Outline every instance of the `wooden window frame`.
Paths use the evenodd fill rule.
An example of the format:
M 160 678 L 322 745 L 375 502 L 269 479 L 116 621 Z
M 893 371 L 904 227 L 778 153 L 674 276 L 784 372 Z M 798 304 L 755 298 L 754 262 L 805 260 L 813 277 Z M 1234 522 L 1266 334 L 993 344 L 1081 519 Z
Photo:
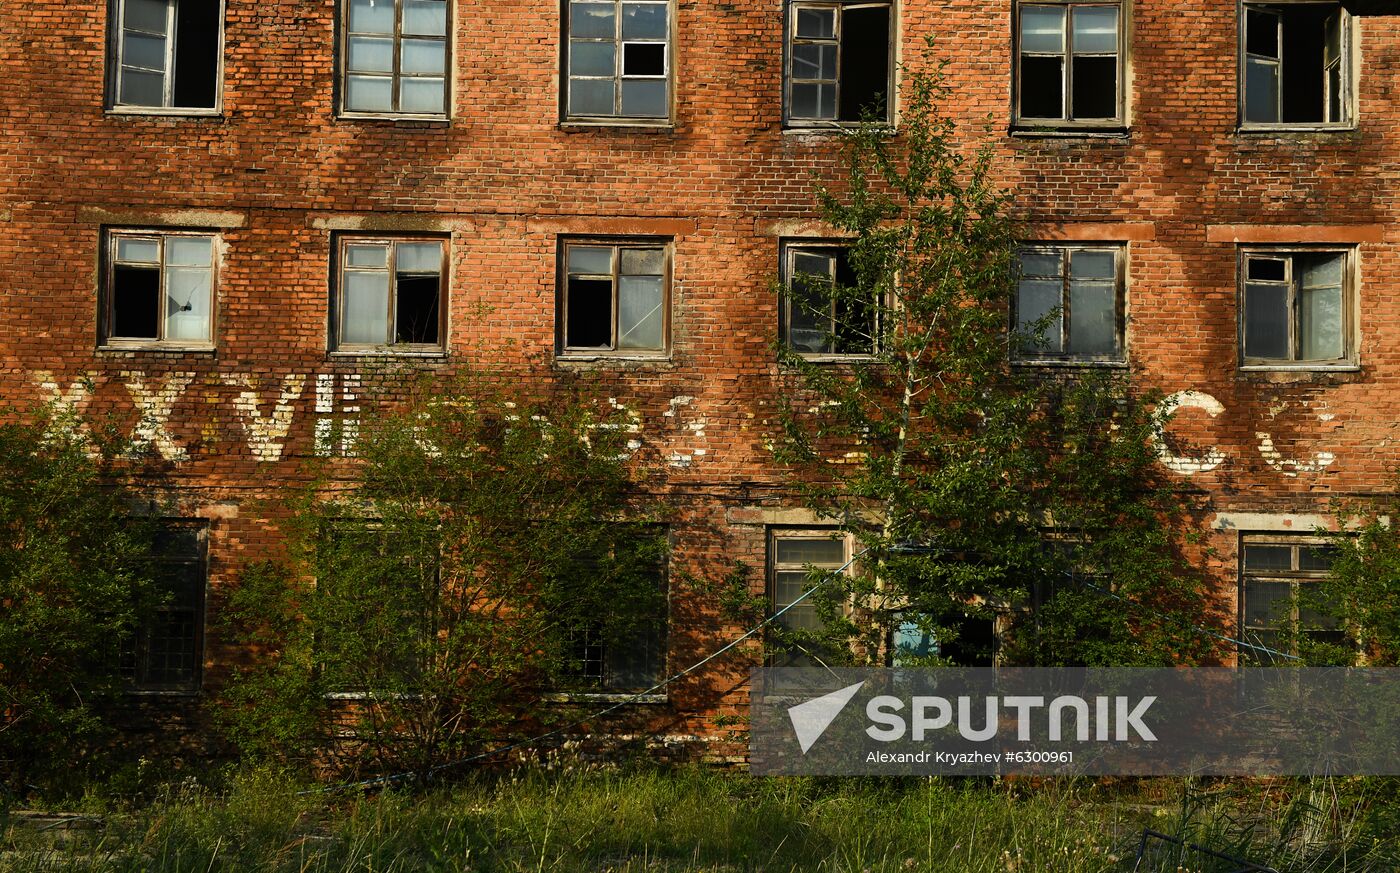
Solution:
M 1246 624 L 1247 597 L 1245 584 L 1251 580 L 1268 583 L 1289 584 L 1292 601 L 1288 618 L 1296 626 L 1301 620 L 1298 596 L 1302 586 L 1323 581 L 1329 577 L 1331 570 L 1301 569 L 1300 548 L 1325 548 L 1328 544 L 1326 539 L 1315 536 L 1254 533 L 1241 533 L 1238 546 L 1237 620 L 1240 638 L 1248 642 L 1255 642 L 1249 638 L 1251 632 L 1274 632 L 1274 628 Z M 1290 570 L 1251 570 L 1246 565 L 1245 550 L 1249 546 L 1286 546 L 1291 548 Z M 1287 651 L 1280 647 L 1276 649 L 1285 654 L 1298 656 L 1297 645 L 1290 644 Z M 1242 662 L 1252 650 L 1243 647 L 1236 647 Z M 1299 634 L 1316 633 L 1321 629 L 1299 629 Z
M 1016 1 L 1012 18 L 1012 127 L 1016 130 L 1124 131 L 1127 125 L 1128 38 L 1130 5 L 1126 0 L 1038 0 L 1034 2 Z M 1118 8 L 1118 18 L 1116 58 L 1116 115 L 1110 118 L 1074 119 L 1073 114 L 1073 20 L 1074 8 L 1089 6 Z M 1062 58 L 1064 62 L 1061 93 L 1062 118 L 1023 117 L 1021 110 L 1021 100 L 1023 69 L 1021 43 L 1021 11 L 1027 6 L 1057 6 L 1066 8 L 1064 46 L 1061 53 L 1028 53 L 1033 56 Z M 1086 57 L 1105 57 L 1103 52 L 1078 53 Z
M 225 63 L 226 0 L 217 0 L 219 21 L 215 72 L 214 103 L 213 107 L 181 107 L 172 105 L 176 46 L 175 23 L 178 19 L 177 7 L 180 0 L 171 4 L 168 20 L 169 31 L 166 48 L 162 106 L 149 106 L 119 102 L 123 61 L 122 37 L 124 29 L 127 0 L 109 0 L 108 13 L 109 27 L 107 57 L 108 62 L 106 111 L 111 114 L 193 116 L 221 116 Z
M 556 358 L 563 360 L 586 360 L 598 358 L 637 359 L 669 359 L 672 346 L 672 317 L 675 249 L 673 238 L 656 236 L 560 236 L 557 249 L 556 296 Z M 612 338 L 609 347 L 575 347 L 566 345 L 569 308 L 569 284 L 568 251 L 573 246 L 586 247 L 609 247 L 613 248 L 612 265 Z M 662 285 L 662 346 L 656 349 L 621 349 L 617 348 L 618 332 L 621 251 L 625 249 L 658 249 L 664 250 L 665 266 Z
M 1248 0 L 1237 0 L 1237 129 L 1242 132 L 1269 132 L 1307 130 L 1337 131 L 1355 129 L 1357 114 L 1356 101 L 1357 83 L 1360 73 L 1358 59 L 1359 55 L 1354 16 L 1339 3 L 1315 0 L 1270 0 L 1266 2 L 1252 2 Z M 1303 122 L 1256 122 L 1246 120 L 1246 79 L 1249 54 L 1247 50 L 1248 23 L 1247 12 L 1252 7 L 1291 6 L 1335 6 L 1341 11 L 1341 53 L 1339 58 L 1341 95 L 1339 105 L 1344 117 L 1337 121 Z M 1282 84 L 1282 71 L 1285 60 L 1282 56 L 1282 19 L 1278 25 L 1278 41 L 1280 56 L 1278 60 L 1280 118 L 1284 96 Z M 1324 80 L 1324 108 L 1327 104 L 1329 83 Z M 1324 74 L 1329 65 L 1323 57 Z
M 794 82 L 829 81 L 808 79 L 794 80 L 792 46 L 797 43 L 835 44 L 836 48 L 835 106 L 839 117 L 840 109 L 842 20 L 846 9 L 884 7 L 889 10 L 889 31 L 887 35 L 887 77 L 884 124 L 895 124 L 897 93 L 896 88 L 899 21 L 897 0 L 784 0 L 782 124 L 785 129 L 824 129 L 856 127 L 862 121 L 793 117 L 791 93 Z M 814 40 L 797 36 L 797 11 L 803 8 L 835 9 L 836 13 L 833 39 Z
M 842 543 L 842 562 L 833 567 L 821 567 L 832 570 L 844 568 L 842 572 L 848 576 L 851 572 L 850 564 L 854 551 L 854 537 L 848 532 L 843 532 L 833 528 L 809 527 L 771 527 L 767 530 L 765 568 L 765 599 L 768 605 L 770 615 L 774 615 L 793 601 L 779 603 L 777 599 L 777 573 L 805 571 L 807 564 L 778 563 L 778 541 L 783 540 L 817 540 Z M 767 658 L 768 666 L 777 666 L 777 655 Z M 797 608 L 812 607 L 812 602 L 809 597 Z M 779 618 L 777 624 L 787 626 Z
M 402 355 L 441 356 L 447 354 L 449 320 L 451 248 L 451 236 L 441 234 L 376 234 L 342 233 L 335 236 L 333 246 L 333 283 L 331 313 L 331 353 L 342 355 Z M 396 278 L 397 244 L 402 243 L 421 243 L 436 242 L 442 245 L 438 298 L 438 342 L 433 344 L 392 342 L 383 344 L 347 343 L 342 341 L 345 332 L 346 248 L 351 245 L 384 245 L 389 247 L 386 264 L 389 278 L 388 306 L 390 334 L 397 335 L 397 295 Z
M 211 351 L 215 349 L 218 326 L 220 270 L 222 236 L 213 231 L 161 228 L 108 228 L 103 230 L 102 261 L 102 282 L 99 311 L 99 348 L 106 350 L 132 350 L 147 349 L 193 351 Z M 165 240 L 176 237 L 209 239 L 211 243 L 210 314 L 209 334 L 206 340 L 165 339 L 166 319 L 164 307 L 165 281 Z M 145 239 L 156 238 L 160 248 L 160 289 L 158 297 L 157 338 L 130 338 L 112 336 L 115 323 L 115 275 L 118 241 L 122 239 Z
M 349 67 L 350 31 L 350 0 L 339 0 L 338 5 L 336 68 L 336 95 L 337 117 L 347 119 L 390 119 L 450 121 L 453 115 L 454 89 L 454 43 L 455 29 L 454 0 L 445 0 L 446 8 L 445 34 L 441 37 L 411 34 L 406 38 L 440 40 L 444 41 L 443 100 L 443 112 L 415 112 L 394 108 L 378 111 L 352 109 L 347 106 L 350 71 Z M 391 0 L 395 3 L 393 35 L 363 32 L 354 34 L 382 38 L 389 36 L 393 42 L 393 70 L 386 74 L 391 84 L 391 105 L 397 107 L 401 104 L 399 83 L 402 78 L 437 78 L 429 74 L 405 74 L 402 70 L 402 55 L 404 0 Z
M 572 24 L 571 13 L 571 0 L 560 0 L 560 79 L 559 114 L 560 123 L 602 126 L 665 127 L 673 125 L 677 101 L 675 67 L 677 27 L 677 0 L 658 0 L 653 4 L 667 6 L 667 34 L 664 41 L 654 39 L 626 40 L 631 43 L 663 45 L 665 72 L 660 76 L 623 76 L 622 0 L 609 0 L 615 7 L 613 45 L 617 47 L 615 56 L 613 114 L 601 115 L 570 112 L 570 83 L 573 78 L 602 80 L 609 77 L 575 77 L 571 75 Z M 666 113 L 660 116 L 622 115 L 622 86 L 624 79 L 665 80 L 667 89 Z M 580 37 L 586 41 L 609 42 L 601 37 Z
M 1353 369 L 1357 366 L 1358 332 L 1357 326 L 1359 281 L 1356 275 L 1358 249 L 1355 245 L 1287 246 L 1251 246 L 1240 246 L 1237 255 L 1237 340 L 1239 367 L 1244 370 L 1302 370 Z M 1341 320 L 1343 353 L 1341 357 L 1329 359 L 1302 359 L 1299 332 L 1300 281 L 1293 267 L 1293 256 L 1337 254 L 1345 256 L 1342 268 L 1342 307 Z M 1246 286 L 1249 282 L 1248 267 L 1251 258 L 1283 259 L 1288 261 L 1285 283 L 1288 287 L 1289 359 L 1246 357 Z
M 825 249 L 836 249 L 849 251 L 853 242 L 850 238 L 824 239 L 795 238 L 782 240 L 780 244 L 780 258 L 783 293 L 779 303 L 779 339 L 785 347 L 807 360 L 822 362 L 845 362 L 874 360 L 881 346 L 884 323 L 884 310 L 888 304 L 888 299 L 871 300 L 875 311 L 871 351 L 842 352 L 838 349 L 830 352 L 799 352 L 791 345 L 789 332 L 793 321 L 791 310 L 793 301 L 790 291 L 795 272 L 793 265 L 797 253 Z M 832 328 L 836 327 L 836 315 L 834 309 L 830 314 Z
M 1123 243 L 1107 243 L 1085 242 L 1059 243 L 1035 241 L 1018 245 L 1017 259 L 1024 253 L 1058 254 L 1061 258 L 1060 322 L 1061 326 L 1060 352 L 1054 353 L 1033 349 L 1023 351 L 1012 345 L 1012 363 L 1025 366 L 1054 365 L 1126 365 L 1128 357 L 1126 299 L 1127 245 Z M 1073 253 L 1080 251 L 1103 253 L 1110 252 L 1114 255 L 1115 317 L 1115 335 L 1116 349 L 1115 353 L 1093 355 L 1066 351 L 1072 332 L 1072 313 L 1070 305 L 1071 265 Z M 1010 305 L 1011 327 L 1013 331 L 1019 330 L 1019 278 L 1017 288 Z

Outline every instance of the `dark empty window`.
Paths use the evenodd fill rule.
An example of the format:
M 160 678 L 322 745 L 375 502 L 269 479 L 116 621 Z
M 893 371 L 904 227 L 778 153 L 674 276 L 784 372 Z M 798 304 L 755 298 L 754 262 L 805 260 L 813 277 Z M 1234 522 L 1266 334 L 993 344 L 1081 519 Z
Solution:
M 450 67 L 449 14 L 448 0 L 346 0 L 341 12 L 344 20 L 342 48 L 343 79 L 341 103 L 347 113 L 443 116 L 447 115 L 448 71 Z
M 191 524 L 170 523 L 163 526 L 156 535 L 154 546 L 155 576 L 162 598 L 156 612 L 123 648 L 122 672 L 135 691 L 198 691 L 202 658 L 203 614 L 207 570 L 204 528 Z
M 1121 40 L 1121 11 L 1118 4 L 1066 3 L 1018 4 L 1018 54 L 1017 76 L 1018 118 L 1025 123 L 1039 126 L 1060 123 L 1120 124 L 1122 120 L 1120 44 Z
M 113 108 L 217 109 L 219 91 L 223 0 L 115 0 L 113 11 L 114 89 Z
M 1301 3 L 1297 4 L 1245 4 L 1242 55 L 1242 112 L 1245 125 L 1338 125 L 1350 123 L 1350 18 L 1338 3 Z
M 145 231 L 113 231 L 108 233 L 107 266 L 103 312 L 105 320 L 104 343 L 110 345 L 134 344 L 206 345 L 212 341 L 215 236 L 204 234 Z
M 873 353 L 879 316 L 876 300 L 869 291 L 860 288 L 845 247 L 826 245 L 788 245 L 785 250 L 786 291 L 780 308 L 782 337 L 788 347 L 800 353 L 814 355 L 867 355 Z
M 856 122 L 868 117 L 885 122 L 890 118 L 892 16 L 890 3 L 849 2 L 790 3 L 787 30 L 787 121 L 798 124 L 827 121 Z
M 1036 245 L 1024 247 L 1020 253 L 1020 277 L 1015 304 L 1016 326 L 1023 340 L 1017 356 L 1024 358 L 1079 360 L 1122 360 L 1124 348 L 1123 337 L 1122 248 L 1115 246 L 1068 246 Z M 1036 330 L 1039 326 L 1044 328 L 1037 343 Z
M 444 307 L 447 245 L 444 239 L 372 239 L 345 237 L 339 243 L 338 298 L 339 326 L 338 349 L 388 347 L 434 351 L 444 347 Z
M 562 253 L 563 293 L 561 297 L 562 353 L 609 353 L 661 352 L 666 348 L 669 323 L 669 247 L 658 241 L 623 243 L 571 241 L 564 244 Z
M 670 0 L 572 0 L 566 3 L 566 118 L 606 118 L 664 119 L 670 116 L 670 42 L 672 11 Z
M 1251 250 L 1243 253 L 1242 325 L 1242 357 L 1245 364 L 1346 362 L 1350 356 L 1349 305 L 1351 299 L 1349 259 L 1347 251 L 1277 251 Z

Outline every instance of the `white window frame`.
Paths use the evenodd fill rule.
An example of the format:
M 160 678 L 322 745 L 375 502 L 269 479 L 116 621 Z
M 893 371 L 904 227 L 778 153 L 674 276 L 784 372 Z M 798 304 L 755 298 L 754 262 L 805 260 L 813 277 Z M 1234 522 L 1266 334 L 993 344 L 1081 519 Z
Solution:
M 783 90 L 782 109 L 783 127 L 789 129 L 827 129 L 857 126 L 860 120 L 840 120 L 841 47 L 843 35 L 842 21 L 846 10 L 883 7 L 888 9 L 889 29 L 887 36 L 887 65 L 884 124 L 894 125 L 896 119 L 899 16 L 896 0 L 786 0 L 783 48 Z M 795 79 L 793 72 L 793 44 L 817 43 L 834 45 L 836 53 L 835 105 L 837 118 L 798 117 L 793 114 L 791 94 L 794 82 L 831 82 L 824 79 Z M 832 39 L 798 38 L 798 10 L 812 8 L 835 9 L 835 22 Z
M 214 93 L 214 105 L 210 107 L 185 107 L 173 106 L 174 66 L 177 49 L 175 27 L 178 18 L 177 7 L 181 0 L 171 3 L 167 17 L 167 34 L 164 70 L 160 71 L 134 68 L 163 74 L 163 105 L 155 106 L 121 103 L 120 96 L 122 72 L 125 67 L 123 45 L 127 0 L 110 0 L 108 11 L 109 30 L 107 59 L 109 63 L 107 112 L 113 114 L 197 116 L 221 116 L 225 63 L 226 0 L 213 0 L 218 6 L 218 30 Z
M 1237 343 L 1239 366 L 1242 370 L 1351 370 L 1358 368 L 1359 330 L 1359 306 L 1358 247 L 1354 245 L 1300 245 L 1262 246 L 1250 245 L 1239 247 L 1237 262 Z M 1299 336 L 1299 313 L 1300 281 L 1293 268 L 1293 256 L 1322 255 L 1343 255 L 1342 276 L 1342 306 L 1341 321 L 1343 354 L 1340 358 L 1311 360 L 1301 358 L 1301 346 Z M 1250 283 L 1248 268 L 1251 259 L 1286 260 L 1288 265 L 1284 281 L 1277 283 L 1255 280 L 1263 284 L 1288 285 L 1289 358 L 1246 357 L 1247 298 L 1246 285 Z
M 1309 0 L 1272 0 L 1266 3 L 1237 0 L 1238 38 L 1237 85 L 1238 97 L 1238 130 L 1264 132 L 1294 130 L 1347 130 L 1356 128 L 1356 85 L 1360 71 L 1354 16 L 1338 3 Z M 1248 13 L 1251 8 L 1268 13 L 1267 7 L 1291 6 L 1335 6 L 1340 13 L 1340 31 L 1341 53 L 1338 59 L 1341 94 L 1338 106 L 1344 118 L 1333 121 L 1305 122 L 1259 122 L 1247 120 L 1247 74 L 1250 57 L 1275 61 L 1248 53 Z M 1287 60 L 1283 56 L 1282 18 L 1278 23 L 1278 93 L 1279 107 L 1278 118 L 1282 118 L 1283 91 L 1282 69 Z M 1331 84 L 1324 75 L 1324 115 L 1329 102 Z M 1324 55 L 1324 74 L 1329 66 Z
M 1017 255 L 1028 253 L 1059 254 L 1062 259 L 1061 277 L 1061 351 L 1057 353 L 1032 349 L 1022 350 L 1012 346 L 1012 361 L 1019 365 L 1088 365 L 1125 366 L 1128 360 L 1126 275 L 1127 271 L 1127 247 L 1125 243 L 1068 242 L 1064 243 L 1029 241 L 1018 246 Z M 1096 355 L 1072 353 L 1065 350 L 1072 332 L 1072 312 L 1069 306 L 1072 256 L 1076 252 L 1114 253 L 1115 313 L 1115 337 L 1117 348 L 1113 353 Z M 1019 329 L 1019 283 L 1011 305 L 1011 325 L 1013 330 Z
M 564 124 L 576 124 L 610 126 L 666 127 L 673 123 L 677 99 L 675 75 L 675 52 L 677 29 L 677 0 L 637 0 L 637 2 L 665 6 L 667 10 L 667 36 L 663 39 L 623 39 L 623 0 L 606 0 L 614 5 L 614 37 L 572 37 L 572 6 L 570 0 L 561 0 L 560 101 L 560 121 Z M 666 111 L 663 115 L 622 115 L 622 91 L 625 80 L 665 81 L 667 94 Z M 572 74 L 572 47 L 575 41 L 609 43 L 616 47 L 614 58 L 614 72 L 612 76 L 576 76 Z M 589 81 L 613 81 L 613 114 L 574 113 L 570 109 L 571 83 L 575 79 Z M 625 75 L 623 65 L 627 45 L 659 45 L 663 46 L 663 73 L 658 75 Z
M 873 360 L 880 348 L 886 300 L 871 300 L 874 310 L 872 346 L 870 351 L 842 352 L 838 348 L 828 352 L 807 352 L 798 350 L 790 344 L 790 334 L 794 301 L 791 293 L 792 283 L 796 275 L 795 266 L 795 256 L 802 252 L 813 253 L 818 250 L 831 249 L 849 252 L 851 239 L 816 239 L 794 238 L 782 240 L 780 246 L 783 293 L 779 303 L 779 340 L 788 349 L 808 360 L 833 362 Z M 830 325 L 836 327 L 836 316 L 834 310 L 830 315 Z
M 103 264 L 99 300 L 100 349 L 163 349 L 189 351 L 211 351 L 215 349 L 218 331 L 220 271 L 223 247 L 221 234 L 208 231 L 167 228 L 106 228 L 103 233 Z M 166 338 L 165 292 L 167 277 L 165 250 L 166 241 L 173 238 L 209 239 L 211 246 L 209 320 L 208 336 L 204 340 Z M 123 239 L 144 239 L 156 241 L 159 248 L 159 263 L 160 283 L 157 301 L 157 336 L 153 338 L 116 336 L 114 332 L 116 319 L 115 304 L 115 269 L 118 263 L 118 242 Z
M 352 35 L 350 17 L 351 0 L 339 0 L 337 28 L 336 99 L 338 117 L 348 119 L 390 119 L 450 121 L 453 117 L 455 66 L 455 17 L 454 0 L 446 0 L 446 17 L 445 34 L 441 37 L 403 33 L 403 0 L 385 0 L 394 3 L 394 30 L 392 35 L 363 32 L 355 35 L 393 39 L 393 68 L 392 72 L 373 74 L 390 80 L 391 103 L 395 108 L 400 105 L 400 81 L 404 78 L 438 78 L 433 74 L 415 74 L 403 72 L 401 59 L 403 39 L 442 40 L 444 44 L 443 95 L 443 110 L 439 112 L 415 112 L 394 108 L 387 110 L 352 109 L 348 105 L 350 39 Z
M 438 357 L 445 355 L 448 349 L 449 313 L 452 253 L 451 240 L 447 234 L 364 234 L 353 232 L 335 235 L 332 248 L 334 285 L 332 298 L 331 355 L 390 355 Z M 442 247 L 439 277 L 438 304 L 438 343 L 403 343 L 391 342 L 380 344 L 345 342 L 346 288 L 346 248 L 353 245 L 383 245 L 389 247 L 386 263 L 389 283 L 388 304 L 389 334 L 396 335 L 397 312 L 396 261 L 397 243 L 428 243 L 439 242 Z
M 1013 21 L 1013 89 L 1012 110 L 1013 126 L 1018 130 L 1045 129 L 1117 130 L 1127 127 L 1127 93 L 1128 40 L 1130 4 L 1121 0 L 1036 0 L 1029 2 L 1017 1 Z M 1076 55 L 1086 57 L 1106 57 L 1102 52 L 1075 52 L 1073 45 L 1074 32 L 1073 17 L 1076 8 L 1091 7 L 1112 7 L 1118 9 L 1115 76 L 1115 116 L 1078 119 L 1073 115 L 1073 60 Z M 1022 84 L 1024 73 L 1022 58 L 1027 55 L 1038 57 L 1060 57 L 1063 61 L 1061 80 L 1061 114 L 1060 118 L 1028 117 L 1022 114 Z M 1060 53 L 1023 52 L 1021 46 L 1021 22 L 1023 10 L 1028 6 L 1065 7 L 1064 45 Z

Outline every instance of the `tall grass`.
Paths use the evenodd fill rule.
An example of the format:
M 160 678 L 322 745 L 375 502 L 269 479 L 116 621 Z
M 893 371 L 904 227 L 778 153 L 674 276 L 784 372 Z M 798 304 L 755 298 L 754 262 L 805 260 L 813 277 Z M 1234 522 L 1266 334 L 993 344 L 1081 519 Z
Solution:
M 183 871 L 598 871 L 957 871 L 961 873 L 1082 873 L 1129 870 L 1144 825 L 1275 865 L 1285 873 L 1400 870 L 1395 844 L 1366 828 L 1371 799 L 1327 789 L 1325 784 L 1195 790 L 1072 782 L 1029 783 L 984 781 L 763 779 L 703 769 L 520 773 L 485 777 L 419 794 L 387 792 L 371 798 L 299 794 L 296 781 L 266 770 L 242 774 L 219 794 L 189 782 L 168 788 L 145 804 L 87 803 L 107 824 L 94 832 L 53 832 L 11 825 L 0 842 L 0 870 Z M 1199 857 L 1160 855 L 1157 870 L 1215 870 Z

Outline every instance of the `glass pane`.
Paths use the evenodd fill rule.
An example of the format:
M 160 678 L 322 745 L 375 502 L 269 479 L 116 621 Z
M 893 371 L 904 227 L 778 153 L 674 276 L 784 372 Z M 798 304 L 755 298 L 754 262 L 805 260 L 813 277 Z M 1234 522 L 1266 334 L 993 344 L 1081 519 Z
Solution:
M 1246 65 L 1245 98 L 1245 115 L 1246 121 L 1258 123 L 1274 123 L 1279 121 L 1278 112 L 1278 77 L 1279 69 L 1277 63 L 1249 58 Z
M 633 117 L 664 117 L 668 115 L 667 84 L 666 80 L 623 80 L 622 85 L 622 115 Z
M 446 35 L 447 0 L 405 0 L 403 14 L 403 32 L 407 34 L 442 36 Z
M 798 118 L 829 119 L 835 118 L 835 84 L 794 83 L 791 89 L 792 98 L 791 117 Z
M 1330 570 L 1336 555 L 1335 549 L 1330 546 L 1305 546 L 1299 548 L 1299 570 L 1318 570 L 1325 571 Z
M 444 78 L 430 78 L 417 77 L 400 79 L 400 107 L 402 112 L 429 113 L 443 113 L 446 83 Z
M 1116 53 L 1118 48 L 1118 8 L 1114 6 L 1080 6 L 1073 9 L 1073 51 L 1080 53 Z
M 127 69 L 122 69 L 118 101 L 123 104 L 137 106 L 162 106 L 164 101 L 164 76 L 160 73 L 137 72 Z
M 795 283 L 788 309 L 789 314 L 787 344 L 796 351 L 807 353 L 822 353 L 831 351 L 829 339 L 833 329 L 832 319 L 827 305 L 815 295 L 803 295 L 799 284 Z
M 1057 278 L 1062 275 L 1062 253 L 1046 253 L 1024 252 L 1020 256 L 1022 275 L 1029 277 Z
M 846 560 L 844 540 L 838 539 L 806 538 L 779 538 L 775 540 L 776 551 L 775 562 L 781 565 L 801 565 L 810 564 L 833 569 L 841 566 Z
M 123 36 L 123 64 L 153 70 L 165 70 L 166 40 L 165 36 L 151 36 L 127 31 Z
M 388 342 L 389 321 L 388 316 L 389 278 L 387 272 L 346 272 L 345 302 L 343 343 L 382 344 Z
M 1344 356 L 1342 289 L 1338 287 L 1302 290 L 1300 318 L 1301 357 L 1306 360 L 1329 360 L 1338 359 Z
M 618 347 L 629 349 L 660 349 L 663 345 L 663 280 L 659 277 L 632 277 L 624 276 L 618 281 L 619 306 Z
M 1286 582 L 1269 582 L 1247 579 L 1245 585 L 1244 622 L 1246 626 L 1270 626 L 1287 619 L 1291 614 L 1291 603 L 1292 597 L 1291 584 Z
M 1075 279 L 1088 279 L 1092 278 L 1111 279 L 1115 277 L 1115 256 L 1113 252 L 1086 251 L 1076 251 L 1071 254 L 1071 277 Z
M 166 291 L 165 310 L 166 314 L 165 339 L 180 340 L 207 340 L 210 336 L 210 309 L 212 285 L 212 272 L 209 268 L 169 267 L 165 273 Z
M 829 279 L 834 275 L 835 265 L 835 257 L 831 255 L 818 254 L 807 252 L 795 252 L 793 256 L 793 270 L 796 275 L 814 275 Z
M 913 621 L 903 621 L 896 629 L 893 639 L 894 650 L 893 657 L 894 666 L 899 667 L 912 658 L 922 658 L 938 655 L 938 646 L 931 633 L 922 629 L 918 623 Z
M 362 37 L 351 36 L 349 42 L 348 68 L 352 70 L 374 72 L 393 72 L 393 40 L 388 38 Z
M 1261 571 L 1278 570 L 1286 571 L 1292 569 L 1292 547 L 1287 545 L 1245 545 L 1244 550 L 1244 566 L 1247 571 L 1257 572 Z
M 571 44 L 570 74 L 574 76 L 615 76 L 615 43 L 587 42 L 573 40 Z
M 1342 282 L 1342 275 L 1345 256 L 1340 254 L 1319 256 L 1297 256 L 1294 263 L 1300 268 L 1302 276 L 1302 287 L 1307 288 L 1315 288 L 1340 286 Z
M 825 39 L 834 38 L 835 32 L 835 9 L 821 9 L 801 8 L 797 10 L 796 25 L 796 33 L 798 37 L 805 38 Z
M 571 20 L 570 35 L 579 38 L 616 38 L 616 30 L 613 3 L 573 2 L 571 6 Z
M 571 79 L 569 83 L 569 112 L 573 115 L 590 115 L 605 116 L 615 114 L 615 84 L 612 79 L 602 80 Z
M 139 239 L 117 238 L 117 260 L 126 262 L 147 263 L 159 263 L 159 244 L 157 240 L 149 239 Z
M 1117 351 L 1116 335 L 1115 286 L 1110 282 L 1071 282 L 1069 309 L 1070 324 L 1068 353 L 1087 355 L 1110 355 Z
M 403 39 L 401 43 L 401 53 L 402 73 L 419 73 L 440 74 L 444 72 L 445 62 L 446 42 L 441 40 Z
M 1020 50 L 1024 53 L 1059 53 L 1064 52 L 1065 8 L 1056 6 L 1022 6 L 1021 11 L 1021 43 Z
M 424 242 L 422 243 L 398 243 L 396 253 L 396 268 L 398 272 L 439 273 L 441 269 L 442 244 L 438 242 Z
M 622 35 L 624 39 L 666 39 L 668 35 L 668 9 L 665 3 L 625 3 L 623 7 Z
M 126 0 L 123 27 L 130 29 L 137 29 L 151 33 L 162 34 L 167 33 L 168 9 L 173 0 Z
M 392 110 L 392 80 L 387 77 L 375 77 L 359 75 L 348 75 L 347 79 L 346 108 L 353 111 L 386 112 Z
M 585 274 L 611 276 L 612 272 L 612 249 L 608 247 L 570 246 L 568 250 L 568 272 L 572 274 Z
M 1249 279 L 1265 281 L 1285 281 L 1287 277 L 1286 263 L 1283 259 L 1265 258 L 1250 258 L 1247 263 L 1247 274 Z
M 652 276 L 663 275 L 665 266 L 665 249 L 622 249 L 621 254 L 621 274 L 634 276 L 643 275 Z
M 1017 315 L 1019 330 L 1029 334 L 1033 325 L 1061 306 L 1062 284 L 1058 281 L 1032 280 L 1023 279 L 1019 284 Z M 1057 316 L 1048 326 L 1045 331 L 1043 344 L 1035 347 L 1058 355 L 1061 348 L 1061 319 Z
M 346 265 L 352 267 L 387 268 L 388 247 L 384 245 L 347 245 L 345 251 Z
M 349 28 L 352 32 L 393 34 L 394 30 L 395 10 L 394 0 L 350 0 Z
M 202 238 L 170 237 L 166 239 L 165 254 L 165 261 L 167 265 L 176 266 L 209 266 L 212 261 L 212 238 Z
M 1250 358 L 1285 359 L 1289 358 L 1288 316 L 1287 305 L 1288 292 L 1286 286 L 1246 284 L 1246 298 L 1245 355 Z
M 821 79 L 834 80 L 836 76 L 836 46 L 828 44 L 801 44 L 792 46 L 792 76 L 798 79 Z

